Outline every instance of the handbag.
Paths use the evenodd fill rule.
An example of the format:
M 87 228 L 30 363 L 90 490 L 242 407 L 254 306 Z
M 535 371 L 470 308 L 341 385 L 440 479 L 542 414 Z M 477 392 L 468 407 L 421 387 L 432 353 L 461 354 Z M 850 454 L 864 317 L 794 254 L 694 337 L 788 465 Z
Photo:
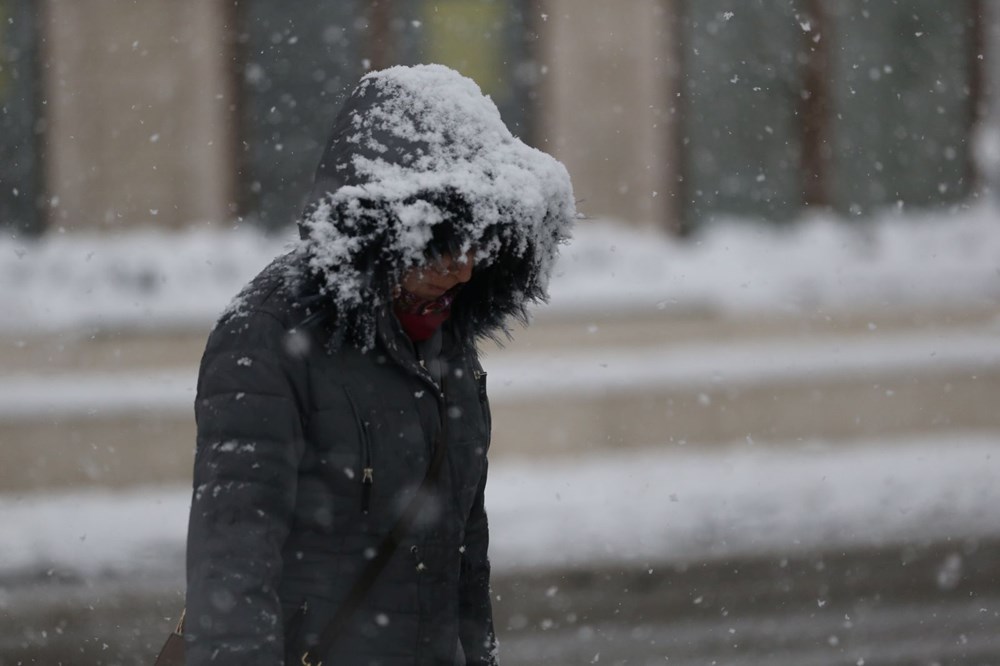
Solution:
M 434 456 L 419 489 L 379 545 L 375 557 L 370 560 L 351 588 L 343 604 L 339 607 L 314 646 L 310 647 L 301 657 L 301 666 L 321 666 L 323 660 L 316 655 L 324 655 L 330 650 L 347 625 L 347 621 L 358 607 L 400 544 L 421 510 L 430 489 L 436 483 L 445 456 L 447 439 L 445 427 L 446 418 L 441 418 L 441 424 L 434 450 Z M 185 666 L 184 638 L 183 633 L 184 619 L 184 610 L 175 629 L 167 638 L 153 666 Z
M 180 618 L 174 631 L 168 636 L 155 661 L 153 666 L 185 666 L 183 629 L 184 619 L 184 611 L 182 610 Z

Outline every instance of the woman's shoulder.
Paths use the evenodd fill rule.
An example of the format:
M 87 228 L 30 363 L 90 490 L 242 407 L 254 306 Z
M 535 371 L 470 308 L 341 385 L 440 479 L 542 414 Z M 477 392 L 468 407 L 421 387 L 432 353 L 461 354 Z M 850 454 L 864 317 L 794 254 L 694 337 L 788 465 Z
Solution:
M 209 347 L 225 342 L 225 346 L 241 346 L 246 345 L 270 347 L 286 342 L 286 338 L 315 318 L 324 308 L 324 300 L 315 281 L 310 278 L 300 255 L 293 251 L 276 258 L 250 281 L 233 299 L 220 316 L 213 329 L 209 342 Z
M 222 313 L 215 328 L 234 325 L 238 326 L 250 319 L 258 319 L 262 315 L 277 320 L 287 329 L 293 328 L 310 315 L 320 300 L 318 287 L 315 280 L 310 278 L 301 255 L 293 251 L 277 257 L 248 283 L 232 300 Z

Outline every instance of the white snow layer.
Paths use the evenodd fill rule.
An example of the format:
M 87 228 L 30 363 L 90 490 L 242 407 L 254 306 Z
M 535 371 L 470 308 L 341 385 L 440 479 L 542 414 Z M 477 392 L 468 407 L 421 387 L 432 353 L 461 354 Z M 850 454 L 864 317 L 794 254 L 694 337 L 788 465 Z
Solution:
M 734 312 L 758 311 L 801 312 L 918 307 L 996 307 L 1000 302 L 1000 212 L 994 206 L 981 206 L 907 216 L 888 215 L 870 222 L 849 222 L 825 217 L 809 218 L 782 229 L 735 221 L 711 227 L 695 239 L 684 241 L 606 221 L 578 222 L 571 243 L 563 248 L 550 285 L 551 310 L 616 308 Z M 148 327 L 209 326 L 241 287 L 294 239 L 291 235 L 273 239 L 247 229 L 221 230 L 194 229 L 176 233 L 154 230 L 105 233 L 50 234 L 36 241 L 0 237 L 0 331 L 47 330 L 84 326 L 113 327 Z
M 730 556 L 771 555 L 778 558 L 819 549 L 826 551 L 954 539 L 958 550 L 965 539 L 1000 536 L 994 510 L 1000 501 L 1000 450 L 994 437 L 948 434 L 931 437 L 829 444 L 817 442 L 792 448 L 743 445 L 728 448 L 625 451 L 546 465 L 503 463 L 492 466 L 487 496 L 491 525 L 491 558 L 498 573 L 525 568 L 578 567 L 605 564 L 651 568 Z M 0 533 L 4 534 L 0 573 L 52 569 L 89 575 L 164 566 L 165 553 L 179 556 L 184 544 L 190 489 L 159 487 L 114 493 L 109 491 L 0 498 Z
M 399 262 L 400 272 L 423 261 L 435 227 L 452 215 L 425 198 L 434 195 L 458 196 L 471 207 L 470 219 L 462 227 L 465 250 L 476 247 L 476 262 L 492 263 L 501 252 L 522 257 L 531 248 L 532 274 L 543 292 L 551 274 L 558 242 L 566 238 L 577 216 L 569 175 L 561 162 L 515 138 L 504 124 L 495 103 L 472 80 L 442 65 L 396 66 L 365 75 L 345 108 L 352 110 L 350 131 L 336 139 L 338 151 L 350 156 L 358 179 L 329 192 L 302 222 L 308 237 L 302 242 L 312 270 L 325 276 L 327 289 L 343 313 L 379 293 L 367 294 L 362 290 L 365 279 L 353 258 L 371 253 L 372 246 Z M 359 110 L 351 103 L 367 92 L 374 92 L 372 105 Z M 482 243 L 490 227 L 501 227 L 506 244 L 496 238 Z

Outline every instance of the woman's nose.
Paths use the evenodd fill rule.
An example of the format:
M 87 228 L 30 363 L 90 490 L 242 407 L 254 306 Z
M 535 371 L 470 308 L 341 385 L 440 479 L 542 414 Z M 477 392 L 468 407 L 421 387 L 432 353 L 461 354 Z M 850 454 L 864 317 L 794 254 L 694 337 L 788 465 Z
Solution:
M 473 267 L 473 262 L 471 257 L 467 256 L 464 261 L 453 261 L 450 270 L 451 274 L 459 283 L 463 283 L 467 282 L 471 279 Z

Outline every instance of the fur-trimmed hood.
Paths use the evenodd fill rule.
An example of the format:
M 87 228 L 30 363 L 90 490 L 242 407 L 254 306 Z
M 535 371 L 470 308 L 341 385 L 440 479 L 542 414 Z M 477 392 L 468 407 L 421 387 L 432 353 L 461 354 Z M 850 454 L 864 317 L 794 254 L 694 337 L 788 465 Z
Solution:
M 373 345 L 377 313 L 390 304 L 392 291 L 407 270 L 445 252 L 458 255 L 475 248 L 476 263 L 472 279 L 461 288 L 452 308 L 452 320 L 473 336 L 495 338 L 507 332 L 510 319 L 526 321 L 526 305 L 547 299 L 547 286 L 559 243 L 564 242 L 577 215 L 569 176 L 564 166 L 552 157 L 521 142 L 505 126 L 494 103 L 471 80 L 442 65 L 424 65 L 375 71 L 363 77 L 337 117 L 318 170 L 310 199 L 299 225 L 302 239 L 297 251 L 335 309 L 338 322 L 348 339 L 366 349 Z

